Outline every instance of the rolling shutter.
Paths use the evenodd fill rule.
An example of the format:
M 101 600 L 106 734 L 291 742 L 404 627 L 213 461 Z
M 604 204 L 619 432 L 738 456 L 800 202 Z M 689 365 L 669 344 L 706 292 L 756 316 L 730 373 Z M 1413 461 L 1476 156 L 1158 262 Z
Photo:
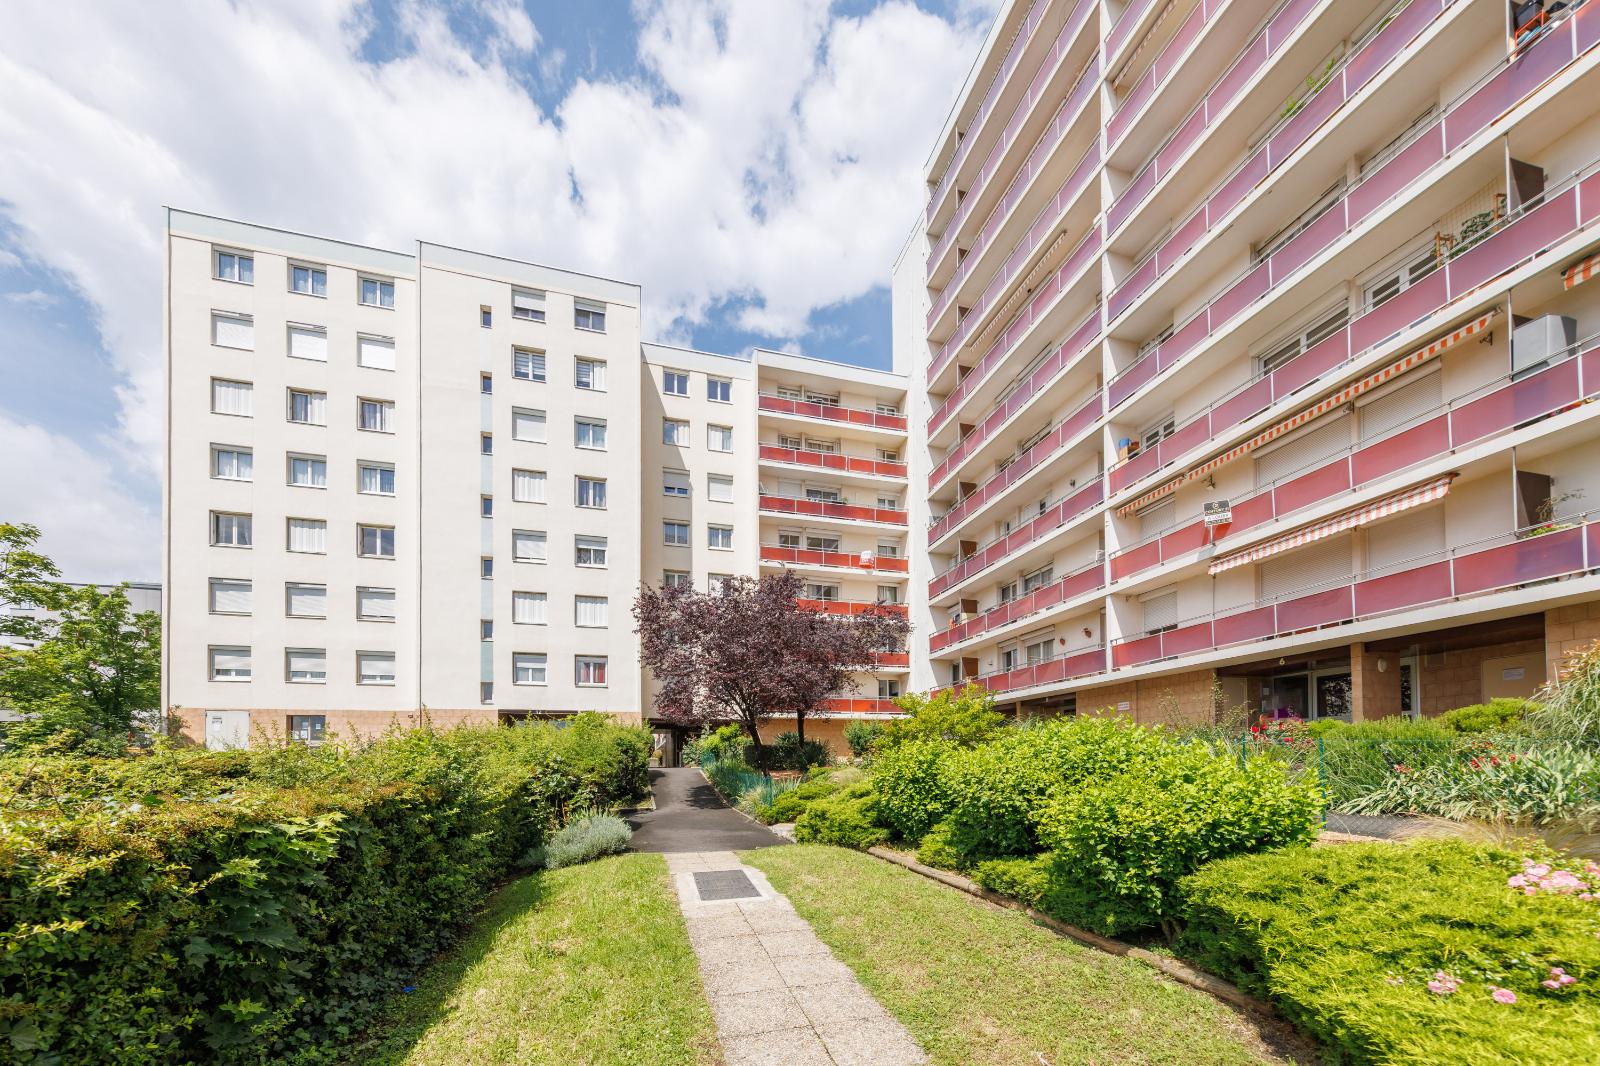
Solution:
M 1360 440 L 1364 443 L 1382 436 L 1394 430 L 1408 425 L 1437 409 L 1441 403 L 1442 374 L 1436 370 L 1390 390 L 1358 408 L 1358 417 L 1360 425 Z
M 512 416 L 512 435 L 515 440 L 534 442 L 544 442 L 548 438 L 545 412 L 527 409 L 514 409 Z
M 1352 548 L 1351 534 L 1347 533 L 1265 560 L 1259 565 L 1260 585 L 1260 599 L 1277 600 L 1317 591 L 1340 580 L 1349 580 L 1352 574 L 1351 552 Z
M 288 329 L 288 353 L 290 357 L 326 362 L 328 357 L 327 352 L 327 336 L 324 330 L 311 327 L 290 325 Z
M 1141 540 L 1171 528 L 1175 523 L 1175 501 L 1169 500 L 1148 508 L 1139 513 Z
M 253 413 L 253 389 L 251 383 L 219 379 L 212 379 L 212 408 L 215 413 L 232 415 L 249 416 Z
M 358 337 L 358 364 L 363 367 L 393 371 L 396 367 L 395 344 L 392 339 L 383 339 L 372 337 Z
M 1143 600 L 1144 629 L 1147 633 L 1174 627 L 1178 621 L 1178 596 L 1175 590 L 1154 593 Z
M 1434 506 L 1401 514 L 1371 527 L 1368 531 L 1366 566 L 1368 576 L 1379 576 L 1383 573 L 1408 568 L 1442 552 L 1445 546 L 1444 512 L 1442 507 Z
M 1349 414 L 1341 414 L 1295 435 L 1270 451 L 1258 454 L 1256 460 L 1256 486 L 1260 488 L 1306 470 L 1324 460 L 1347 450 L 1350 444 L 1351 421 Z
M 252 609 L 252 583 L 248 581 L 234 581 L 215 579 L 211 582 L 212 600 L 212 611 L 217 613 L 240 614 L 250 614 Z
M 248 316 L 214 313 L 212 317 L 213 343 L 218 346 L 250 350 L 254 349 L 254 336 L 253 319 Z
M 299 617 L 326 617 L 326 587 L 318 585 L 290 584 L 286 586 L 286 610 L 289 615 Z

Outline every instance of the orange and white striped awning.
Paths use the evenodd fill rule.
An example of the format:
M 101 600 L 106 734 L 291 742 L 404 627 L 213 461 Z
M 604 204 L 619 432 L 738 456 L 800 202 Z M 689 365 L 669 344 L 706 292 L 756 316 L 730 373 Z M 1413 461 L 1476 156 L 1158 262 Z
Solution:
M 1206 476 L 1218 468 L 1251 452 L 1350 402 L 1361 395 L 1434 358 L 1450 346 L 1485 330 L 1499 313 L 1499 309 L 1493 309 L 1390 365 L 1349 385 L 1313 406 L 1298 413 L 1240 444 L 1119 508 L 1118 514 L 1127 516 L 1172 493 L 1181 485 Z
M 1208 573 L 1213 575 L 1307 545 L 1352 529 L 1370 524 L 1397 513 L 1441 499 L 1447 494 L 1457 474 L 1453 472 L 1370 503 L 1235 553 L 1217 558 L 1208 566 Z
M 1564 288 L 1569 290 L 1595 276 L 1600 273 L 1600 253 L 1596 253 L 1566 268 L 1563 272 Z

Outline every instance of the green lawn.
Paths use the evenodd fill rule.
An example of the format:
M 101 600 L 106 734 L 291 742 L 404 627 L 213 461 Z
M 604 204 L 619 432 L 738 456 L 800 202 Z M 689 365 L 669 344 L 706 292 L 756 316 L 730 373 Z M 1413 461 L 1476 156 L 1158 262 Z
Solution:
M 348 1055 L 349 1063 L 457 1066 L 498 1063 L 600 1066 L 712 1066 L 722 1061 L 715 1030 L 664 861 L 655 854 L 628 854 L 525 878 L 501 889 L 460 949 L 431 968 L 414 993 L 397 998 L 367 1039 Z
M 799 845 L 744 853 L 743 861 L 764 871 L 837 955 L 922 1044 L 936 1063 L 958 1066 L 1060 1066 L 1067 1064 L 1315 1062 L 1311 1049 L 1282 1026 L 1266 1032 L 1210 996 L 1168 980 L 1141 963 L 1100 953 L 1039 927 L 1020 913 L 1001 909 L 867 855 L 827 846 Z M 1268 1039 L 1288 1046 L 1274 1050 Z

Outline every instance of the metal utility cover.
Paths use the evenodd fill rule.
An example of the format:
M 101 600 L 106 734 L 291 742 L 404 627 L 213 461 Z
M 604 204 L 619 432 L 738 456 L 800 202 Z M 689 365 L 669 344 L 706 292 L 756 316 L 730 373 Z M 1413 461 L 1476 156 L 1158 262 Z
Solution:
M 702 901 L 715 901 L 745 898 L 757 898 L 760 894 L 745 872 L 738 870 L 725 870 L 723 871 L 697 872 L 693 874 L 697 893 Z

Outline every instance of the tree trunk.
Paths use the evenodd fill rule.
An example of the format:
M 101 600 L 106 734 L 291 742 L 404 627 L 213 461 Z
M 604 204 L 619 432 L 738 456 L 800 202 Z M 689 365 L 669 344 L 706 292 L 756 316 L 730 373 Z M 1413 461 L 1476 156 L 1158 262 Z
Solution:
M 805 731 L 804 727 L 805 715 L 805 710 L 798 711 L 796 716 L 797 732 L 800 746 L 803 746 L 805 742 Z
M 763 747 L 759 732 L 759 715 L 747 712 L 743 712 L 741 716 L 743 720 L 742 724 L 750 738 L 753 750 L 753 755 L 756 769 L 761 770 Z

